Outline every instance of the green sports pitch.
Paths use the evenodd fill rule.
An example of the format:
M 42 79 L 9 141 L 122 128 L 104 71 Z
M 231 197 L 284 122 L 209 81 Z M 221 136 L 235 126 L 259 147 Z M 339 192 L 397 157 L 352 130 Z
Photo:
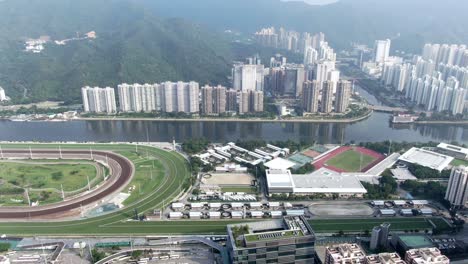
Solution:
M 377 160 L 377 158 L 371 156 L 352 149 L 349 149 L 344 152 L 337 155 L 326 161 L 326 165 L 348 172 L 358 172 L 373 162 Z

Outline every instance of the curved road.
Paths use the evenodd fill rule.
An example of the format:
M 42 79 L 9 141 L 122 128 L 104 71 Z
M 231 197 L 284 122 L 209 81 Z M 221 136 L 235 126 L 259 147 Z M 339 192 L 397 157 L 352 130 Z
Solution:
M 104 163 L 108 162 L 110 168 L 111 174 L 105 183 L 101 187 L 83 195 L 60 203 L 34 207 L 0 207 L 0 219 L 17 219 L 35 217 L 40 217 L 56 215 L 94 203 L 99 201 L 111 194 L 121 190 L 129 183 L 133 176 L 135 170 L 133 164 L 126 158 L 113 152 L 81 150 L 62 150 L 61 155 L 63 159 L 91 159 L 103 161 Z M 3 149 L 3 158 L 30 158 L 31 154 L 29 150 Z M 56 150 L 42 150 L 32 150 L 32 155 L 33 159 L 40 158 L 60 158 L 60 152 Z

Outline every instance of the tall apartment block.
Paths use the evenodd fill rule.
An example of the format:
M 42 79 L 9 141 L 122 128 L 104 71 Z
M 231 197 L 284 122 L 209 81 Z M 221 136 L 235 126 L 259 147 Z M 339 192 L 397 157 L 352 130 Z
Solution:
M 82 93 L 82 96 L 84 112 L 95 113 L 105 113 L 109 114 L 117 112 L 116 104 L 115 93 L 114 89 L 109 87 L 103 88 L 86 86 L 81 89 Z
M 235 90 L 230 89 L 226 91 L 226 112 L 237 112 L 238 110 L 238 92 Z
M 349 105 L 351 94 L 352 85 L 351 82 L 342 80 L 338 82 L 337 89 L 335 97 L 335 112 L 340 113 L 341 113 L 345 112 Z
M 259 91 L 241 91 L 239 94 L 239 114 L 251 113 L 256 112 L 263 112 L 264 110 L 264 102 L 263 104 L 264 97 L 263 92 Z
M 449 201 L 452 206 L 457 207 L 466 207 L 468 200 L 468 168 L 463 166 L 459 166 L 452 169 L 447 189 L 445 196 L 445 199 Z
M 418 249 L 411 249 L 406 252 L 405 257 L 405 262 L 408 264 L 449 264 L 450 262 L 449 258 L 442 254 L 438 248 L 420 248 Z
M 248 91 L 264 91 L 264 66 L 257 60 L 250 59 L 247 65 L 243 63 L 238 63 L 233 66 L 232 73 L 233 87 L 235 90 Z
M 320 112 L 323 113 L 331 113 L 333 109 L 333 86 L 334 86 L 333 82 L 329 81 L 324 81 L 322 87 L 321 105 L 321 109 Z
M 285 263 L 312 264 L 316 263 L 315 240 L 315 235 L 309 223 L 301 216 L 288 216 L 281 219 L 268 221 L 254 222 L 250 222 L 243 224 L 235 224 L 227 226 L 228 239 L 226 243 L 229 253 L 231 263 L 237 264 L 260 263 Z
M 316 81 L 306 81 L 303 85 L 303 89 L 302 104 L 303 110 L 308 113 L 317 113 L 319 109 L 320 87 L 322 86 Z
M 118 85 L 119 103 L 120 107 L 120 111 L 125 112 L 145 112 L 160 111 L 162 106 L 163 88 L 158 84 L 127 84 L 126 83 Z
M 365 258 L 366 256 L 364 252 L 359 245 L 355 244 L 340 244 L 326 247 L 326 251 L 324 264 L 332 264 L 353 263 L 364 263 Z
M 389 223 L 384 223 L 379 226 L 374 227 L 371 233 L 370 250 L 374 250 L 378 248 L 387 248 L 388 244 L 388 240 L 390 225 Z
M 202 102 L 202 114 L 207 115 L 218 114 L 226 112 L 226 88 L 222 86 L 213 87 L 209 86 L 205 86 L 201 88 Z
M 131 84 L 122 84 L 118 86 L 119 99 L 120 107 L 120 111 L 125 112 L 150 112 L 154 111 L 171 112 L 199 113 L 199 84 L 195 82 L 176 82 L 165 82 L 160 84 Z

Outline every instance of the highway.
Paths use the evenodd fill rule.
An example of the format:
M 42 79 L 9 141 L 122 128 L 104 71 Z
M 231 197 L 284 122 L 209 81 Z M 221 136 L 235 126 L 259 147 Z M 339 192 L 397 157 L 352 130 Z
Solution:
M 126 158 L 113 152 L 84 150 L 53 150 L 35 149 L 31 150 L 17 149 L 2 149 L 1 158 L 8 159 L 25 159 L 29 158 L 38 159 L 58 159 L 60 158 L 69 160 L 72 159 L 91 159 L 108 165 L 110 170 L 110 175 L 106 181 L 98 188 L 82 195 L 62 202 L 48 205 L 32 207 L 0 207 L 0 219 L 14 219 L 45 218 L 56 217 L 63 213 L 88 205 L 95 203 L 112 194 L 120 191 L 129 183 L 133 176 L 135 170 L 133 164 Z

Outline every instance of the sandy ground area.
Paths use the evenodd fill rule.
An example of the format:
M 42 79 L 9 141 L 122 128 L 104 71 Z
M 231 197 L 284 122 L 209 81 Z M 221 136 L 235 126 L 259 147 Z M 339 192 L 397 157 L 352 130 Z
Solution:
M 204 184 L 215 185 L 251 185 L 254 178 L 252 175 L 244 173 L 214 173 L 207 175 L 203 176 L 202 181 Z
M 351 203 L 353 202 L 345 203 L 344 202 L 338 203 L 331 203 L 324 202 L 322 203 L 317 203 L 309 205 L 309 211 L 313 214 L 319 216 L 367 216 L 373 214 L 373 209 L 366 204 L 362 203 Z

